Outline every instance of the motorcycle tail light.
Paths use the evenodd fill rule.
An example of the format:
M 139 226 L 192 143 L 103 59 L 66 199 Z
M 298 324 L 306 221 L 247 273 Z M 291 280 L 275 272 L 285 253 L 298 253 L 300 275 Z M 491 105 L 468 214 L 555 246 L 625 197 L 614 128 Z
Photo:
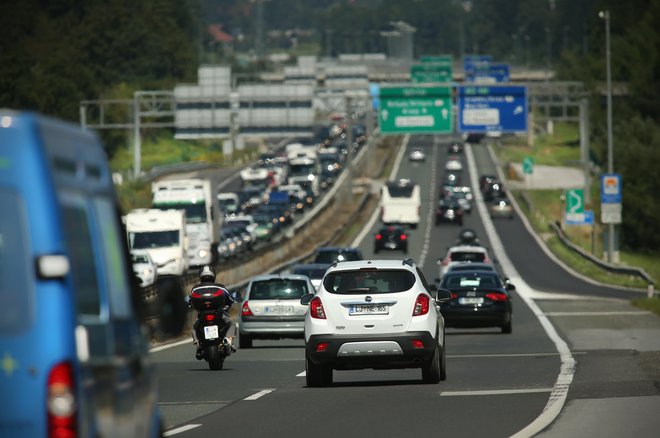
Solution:
M 207 314 L 204 316 L 205 320 L 205 321 L 210 322 L 215 320 L 216 319 L 215 315 L 211 314 Z

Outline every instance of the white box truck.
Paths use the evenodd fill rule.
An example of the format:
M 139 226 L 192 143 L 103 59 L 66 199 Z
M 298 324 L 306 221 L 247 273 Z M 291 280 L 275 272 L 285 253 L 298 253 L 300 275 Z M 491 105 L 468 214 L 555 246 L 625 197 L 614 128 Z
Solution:
M 129 212 L 124 218 L 130 250 L 146 250 L 157 266 L 158 276 L 175 275 L 180 276 L 186 273 L 189 267 L 188 256 L 188 242 L 186 228 L 186 215 L 184 210 L 136 209 Z
M 217 249 L 223 218 L 215 191 L 212 187 L 211 181 L 207 179 L 182 179 L 157 181 L 152 183 L 152 200 L 153 208 L 162 209 L 180 209 L 185 210 L 188 241 L 188 257 L 190 266 L 200 266 L 209 264 L 213 265 L 217 264 Z
M 420 221 L 421 205 L 421 199 L 420 186 L 408 179 L 401 179 L 397 181 L 389 181 L 382 187 L 381 196 L 381 220 L 384 225 L 395 224 L 408 225 L 412 228 L 416 228 Z

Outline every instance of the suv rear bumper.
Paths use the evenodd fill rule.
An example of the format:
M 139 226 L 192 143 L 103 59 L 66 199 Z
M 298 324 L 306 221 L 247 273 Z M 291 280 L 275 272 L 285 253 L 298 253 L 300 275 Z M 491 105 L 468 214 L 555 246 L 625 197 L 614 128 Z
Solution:
M 313 335 L 306 343 L 306 357 L 315 364 L 330 366 L 335 369 L 394 368 L 402 368 L 419 367 L 423 361 L 431 359 L 437 345 L 437 340 L 428 332 L 408 332 L 397 334 L 367 335 L 360 336 L 350 335 Z M 423 344 L 423 348 L 415 348 L 412 342 L 420 340 Z M 317 351 L 319 345 L 327 342 L 327 347 L 321 351 Z

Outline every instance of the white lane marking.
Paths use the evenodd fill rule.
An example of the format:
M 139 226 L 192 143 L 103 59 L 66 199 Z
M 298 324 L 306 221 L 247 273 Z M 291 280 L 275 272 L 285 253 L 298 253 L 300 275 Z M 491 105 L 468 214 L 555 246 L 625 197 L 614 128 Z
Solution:
M 574 376 L 576 363 L 566 342 L 560 337 L 555 328 L 531 297 L 533 290 L 523 279 L 517 271 L 510 260 L 489 216 L 480 190 L 476 189 L 474 192 L 478 211 L 494 252 L 498 259 L 504 271 L 516 286 L 516 292 L 536 316 L 559 353 L 561 362 L 559 373 L 552 392 L 546 405 L 540 415 L 531 423 L 510 438 L 519 438 L 533 436 L 551 424 L 560 413 L 566 400 L 569 388 Z M 471 183 L 474 188 L 479 188 L 476 166 L 470 145 L 466 144 L 465 151 L 470 172 Z M 501 169 L 497 168 L 498 175 L 500 179 L 504 180 Z
M 571 316 L 602 316 L 635 315 L 650 315 L 653 313 L 646 311 L 616 311 L 606 312 L 604 311 L 598 312 L 547 312 L 543 314 L 546 316 L 558 317 Z
M 192 346 L 194 346 L 192 343 L 192 338 L 184 340 L 183 340 L 171 343 L 169 343 L 155 347 L 149 349 L 149 352 L 152 353 L 158 352 L 164 350 L 178 346 L 188 344 Z
M 553 391 L 553 388 L 531 388 L 529 389 L 517 389 L 495 390 L 486 390 L 464 391 L 444 391 L 440 393 L 440 396 L 481 396 L 504 395 L 520 394 L 537 393 L 549 393 Z
M 243 399 L 244 400 L 250 400 L 248 401 L 256 400 L 262 397 L 263 396 L 268 394 L 274 391 L 276 389 L 265 389 Z
M 305 377 L 306 375 L 306 371 L 302 371 L 302 372 L 296 375 L 296 377 Z
M 557 351 L 552 353 L 521 353 L 499 354 L 477 354 L 455 355 L 447 355 L 447 358 L 500 358 L 523 357 L 529 357 L 552 356 L 558 356 L 559 354 Z M 573 352 L 574 355 L 579 354 L 586 354 L 586 352 Z
M 175 435 L 201 426 L 201 424 L 189 424 L 167 431 L 166 430 L 163 434 L 164 437 L 167 437 Z
M 190 405 L 205 404 L 227 404 L 232 402 L 228 400 L 211 400 L 209 401 L 195 401 L 173 402 L 159 402 L 157 403 L 158 405 L 167 406 Z
M 426 227 L 422 249 L 417 263 L 419 268 L 423 269 L 426 257 L 430 247 L 430 237 L 433 224 L 433 218 L 435 202 L 437 161 L 437 137 L 433 136 L 432 153 L 431 177 L 430 182 L 429 205 L 429 210 L 427 216 Z
M 379 204 L 372 214 L 369 220 L 351 244 L 351 247 L 359 247 L 362 241 L 371 230 L 373 226 L 379 217 L 382 203 L 379 200 Z M 395 161 L 388 178 L 390 181 L 397 172 L 402 160 L 402 158 L 405 153 L 410 137 L 410 135 L 405 135 L 401 147 Z

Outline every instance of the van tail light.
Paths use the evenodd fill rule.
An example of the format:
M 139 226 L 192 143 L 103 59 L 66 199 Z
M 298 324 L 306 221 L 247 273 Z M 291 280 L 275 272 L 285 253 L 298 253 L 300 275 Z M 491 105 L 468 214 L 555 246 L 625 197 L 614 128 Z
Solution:
M 47 405 L 48 427 L 48 436 L 52 438 L 71 438 L 76 437 L 76 418 L 77 410 L 75 394 L 73 370 L 71 363 L 67 362 L 61 362 L 51 369 L 49 374 L 47 384 Z
M 427 314 L 429 312 L 430 298 L 427 294 L 419 294 L 414 305 L 413 316 L 419 316 Z
M 245 301 L 242 306 L 242 308 L 241 312 L 242 316 L 253 316 L 253 314 L 249 306 L 248 301 Z
M 508 301 L 508 297 L 507 294 L 500 292 L 490 292 L 485 294 L 486 298 L 490 299 L 490 300 L 498 302 L 504 302 Z
M 326 319 L 326 316 L 321 299 L 317 296 L 312 299 L 310 303 L 310 307 L 309 309 L 311 317 L 317 319 Z

